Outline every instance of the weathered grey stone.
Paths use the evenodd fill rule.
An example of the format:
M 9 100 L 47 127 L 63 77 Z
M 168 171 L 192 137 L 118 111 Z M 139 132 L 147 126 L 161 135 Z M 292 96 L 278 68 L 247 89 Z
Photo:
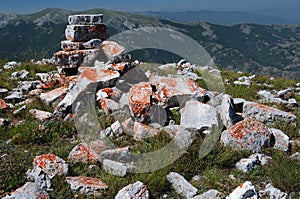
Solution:
M 102 44 L 102 48 L 105 55 L 108 61 L 112 63 L 113 62 L 117 62 L 118 59 L 120 59 L 119 62 L 122 61 L 126 62 L 131 60 L 124 59 L 126 54 L 125 48 L 116 42 L 112 41 L 103 41 Z
M 243 106 L 246 101 L 247 100 L 245 100 L 241 98 L 234 98 L 233 100 L 235 111 L 239 113 L 243 113 Z
M 107 159 L 104 159 L 103 162 L 103 166 L 106 172 L 107 172 L 113 175 L 123 177 L 126 175 L 127 169 L 126 165 L 123 163 L 118 162 Z
M 266 124 L 274 124 L 274 122 L 279 121 L 284 121 L 289 122 L 293 124 L 296 124 L 297 122 L 297 118 L 295 115 L 267 106 L 253 102 L 245 102 L 243 108 L 243 115 L 242 115 L 244 118 L 249 117 L 253 117 L 257 120 Z
M 39 188 L 37 184 L 32 182 L 27 182 L 25 185 L 15 191 L 4 197 L 2 198 L 5 199 L 50 199 L 49 195 L 44 191 L 40 189 Z
M 227 130 L 223 131 L 221 135 L 221 141 L 224 145 L 228 145 L 236 149 L 241 150 L 250 150 L 253 152 L 259 152 L 262 148 L 267 147 L 271 145 L 273 141 L 273 137 L 271 131 L 262 123 L 251 118 L 247 118 L 242 121 L 237 123 Z
M 138 181 L 133 184 L 130 184 L 120 190 L 115 197 L 115 199 L 148 199 L 149 197 L 149 192 L 147 189 L 147 188 L 142 182 Z
M 19 113 L 27 108 L 27 107 L 28 106 L 24 105 L 18 109 L 14 111 L 13 112 L 14 115 L 20 114 Z
M 230 95 L 224 94 L 223 97 L 222 102 L 218 109 L 219 113 L 224 125 L 227 129 L 234 125 L 237 121 L 237 116 L 235 112 L 233 101 L 233 100 Z
M 225 198 L 228 199 L 259 199 L 260 197 L 259 193 L 258 192 L 252 184 L 251 182 L 247 181 L 246 182 L 242 184 L 233 191 L 230 195 Z
M 61 41 L 61 49 L 65 51 L 79 50 L 83 49 L 83 42 L 75 42 L 68 40 L 63 40 L 65 41 Z
M 109 187 L 99 179 L 95 178 L 80 176 L 76 176 L 78 177 L 66 177 L 66 180 L 69 185 L 70 183 L 71 189 L 73 192 L 78 191 L 84 194 L 88 194 L 86 195 L 93 194 L 98 191 L 101 190 L 106 189 Z
M 84 50 L 64 51 L 60 51 L 55 53 L 53 58 L 54 60 L 55 65 L 59 66 L 61 68 L 77 68 L 81 66 L 93 66 L 94 64 L 95 59 L 100 51 L 98 50 L 100 49 L 86 49 L 88 50 Z
M 2 67 L 6 70 L 14 68 L 16 68 L 21 64 L 14 61 L 11 61 L 7 63 Z
M 146 138 L 152 137 L 158 134 L 159 132 L 160 131 L 152 127 L 145 124 L 139 123 L 140 122 L 135 122 L 134 125 L 134 130 L 133 128 L 134 134 L 134 139 L 138 141 L 139 141 Z
M 91 40 L 82 44 L 83 47 L 87 49 L 91 49 L 95 48 L 101 44 L 102 42 L 102 40 L 100 39 L 91 39 Z
M 275 143 L 274 148 L 277 149 L 285 151 L 288 151 L 289 149 L 289 141 L 290 143 L 289 137 L 280 130 L 278 129 L 270 128 L 271 131 L 275 138 Z
M 39 188 L 43 190 L 49 191 L 53 190 L 51 188 L 51 182 L 49 176 L 45 173 L 44 172 L 40 167 L 37 167 L 32 170 L 28 170 L 27 173 L 27 178 L 36 184 Z
M 118 136 L 122 135 L 123 131 L 123 129 L 121 123 L 118 121 L 114 122 L 111 126 L 112 132 L 113 134 Z
M 28 95 L 33 96 L 38 96 L 45 91 L 42 89 L 33 89 L 35 90 L 31 90 L 28 94 Z
M 102 24 L 103 20 L 103 14 L 81 14 L 79 15 L 71 15 L 68 17 L 68 21 L 70 25 L 87 25 Z
M 194 197 L 193 199 L 220 199 L 224 198 L 224 195 L 218 191 L 213 189 L 211 189 L 206 192 L 200 195 Z
M 173 139 L 177 144 L 180 149 L 189 149 L 187 148 L 191 145 L 195 138 L 195 135 L 190 131 L 181 126 L 177 125 L 170 125 L 163 128 L 163 130 L 167 132 Z
M 282 90 L 277 93 L 277 94 L 280 98 L 284 100 L 288 100 L 292 95 L 293 94 L 292 89 L 288 88 L 289 89 Z
M 196 101 L 190 100 L 192 101 L 187 101 L 184 107 L 180 110 L 181 116 L 181 121 L 180 125 L 184 127 L 185 128 L 191 128 L 201 130 L 201 131 L 206 130 L 212 127 L 212 125 L 216 125 L 218 124 L 217 117 L 217 112 L 215 108 L 209 105 Z
M 59 87 L 61 88 L 57 88 L 46 93 L 41 93 L 40 96 L 41 100 L 42 100 L 48 104 L 52 104 L 56 102 L 57 101 L 61 100 L 67 93 L 68 89 L 64 87 Z
M 94 150 L 90 148 L 90 146 L 85 143 L 81 143 L 77 145 L 71 150 L 71 151 L 68 156 L 68 160 L 71 162 L 82 162 L 86 163 L 91 162 L 97 162 L 98 160 L 98 155 Z
M 12 100 L 20 101 L 24 99 L 25 98 L 25 94 L 24 96 L 23 92 L 19 91 L 15 91 L 3 99 L 7 100 L 14 101 Z
M 2 88 L 0 88 L 0 94 L 4 94 L 8 92 L 8 89 Z
M 273 186 L 271 183 L 267 184 L 264 190 L 260 191 L 261 196 L 268 195 L 270 199 L 288 199 L 288 194 L 283 192 L 280 190 L 274 187 Z
M 11 74 L 11 77 L 16 78 L 21 78 L 22 79 L 30 77 L 30 73 L 28 71 L 24 70 L 20 70 L 20 71 L 15 72 Z
M 241 159 L 237 164 L 236 162 L 236 168 L 240 170 L 245 173 L 249 171 L 254 169 L 259 166 L 262 166 L 269 163 L 270 162 L 272 158 L 263 154 L 255 153 L 257 154 L 252 154 L 249 158 L 245 158 Z
M 172 172 L 167 175 L 168 182 L 169 181 L 172 185 L 172 186 L 175 190 L 177 193 L 186 198 L 189 199 L 193 198 L 197 193 L 198 190 L 189 183 L 184 177 L 177 173 L 173 172 Z
M 52 113 L 48 112 L 35 109 L 31 109 L 30 111 L 29 109 L 29 113 L 33 115 L 33 117 L 41 121 L 44 121 L 52 117 L 53 115 Z
M 108 37 L 107 29 L 105 25 L 103 24 L 99 24 L 95 25 L 67 25 L 67 27 L 65 31 L 65 33 L 67 40 L 70 40 L 74 42 L 86 42 L 92 39 L 97 39 L 106 40 Z
M 68 164 L 62 159 L 52 154 L 46 154 L 39 156 L 35 157 L 33 162 L 34 168 L 36 168 L 38 167 L 42 169 L 44 173 L 46 173 L 49 177 L 51 179 L 56 175 L 63 175 L 67 173 L 68 171 Z
M 126 162 L 130 161 L 131 157 L 129 150 L 129 147 L 122 147 L 124 148 L 111 149 L 103 151 L 100 155 L 101 159 L 107 159 L 119 162 Z

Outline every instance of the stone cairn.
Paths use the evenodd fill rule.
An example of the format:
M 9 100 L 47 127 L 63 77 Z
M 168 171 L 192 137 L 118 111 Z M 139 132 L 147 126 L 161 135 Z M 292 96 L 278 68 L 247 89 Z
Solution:
M 61 47 L 63 51 L 56 52 L 54 55 L 54 63 L 58 66 L 59 72 L 67 75 L 70 73 L 77 73 L 78 67 L 83 66 L 87 66 L 91 65 L 95 58 L 99 53 L 99 49 L 95 48 L 100 44 L 109 37 L 106 26 L 103 22 L 103 14 L 93 14 L 91 15 L 72 15 L 67 18 L 69 23 L 65 30 L 65 35 L 67 40 L 61 41 Z

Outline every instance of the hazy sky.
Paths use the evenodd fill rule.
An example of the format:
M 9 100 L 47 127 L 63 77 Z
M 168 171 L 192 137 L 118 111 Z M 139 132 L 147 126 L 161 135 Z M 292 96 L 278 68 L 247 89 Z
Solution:
M 300 0 L 0 0 L 0 12 L 25 13 L 31 13 L 50 7 L 56 7 L 74 10 L 84 10 L 94 8 L 105 8 L 115 10 L 129 11 L 133 12 L 146 11 L 164 11 L 166 10 L 171 11 L 194 10 L 207 10 L 230 11 L 244 11 L 266 15 L 271 15 L 281 17 L 299 17 L 300 4 Z

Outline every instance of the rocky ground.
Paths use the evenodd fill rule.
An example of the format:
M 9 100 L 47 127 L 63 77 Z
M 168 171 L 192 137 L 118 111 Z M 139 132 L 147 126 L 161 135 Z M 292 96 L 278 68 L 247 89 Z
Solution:
M 195 66 L 183 60 L 165 65 L 157 65 L 131 60 L 125 49 L 116 42 L 95 40 L 92 32 L 90 37 L 74 35 L 74 23 L 80 23 L 76 17 L 72 17 L 66 34 L 70 36 L 68 41 L 61 42 L 63 50 L 55 54 L 54 59 L 28 63 L 4 62 L 1 67 L 0 96 L 0 197 L 9 198 L 158 198 L 192 198 L 196 199 L 211 198 L 299 198 L 300 188 L 300 142 L 299 119 L 300 82 L 295 80 L 222 71 L 215 68 Z M 107 58 L 105 62 L 96 61 L 93 67 L 87 67 L 82 64 L 92 58 L 95 51 L 100 52 Z M 94 49 L 94 42 L 100 44 L 100 48 Z M 106 37 L 104 27 L 99 34 Z M 101 16 L 97 17 L 96 23 L 101 23 Z

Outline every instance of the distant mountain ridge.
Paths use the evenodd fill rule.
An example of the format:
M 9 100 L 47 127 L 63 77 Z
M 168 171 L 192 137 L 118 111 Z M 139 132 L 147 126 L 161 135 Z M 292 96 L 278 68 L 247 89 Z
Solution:
M 216 24 L 226 25 L 230 25 L 244 23 L 250 23 L 270 25 L 273 24 L 293 24 L 294 22 L 278 17 L 268 16 L 255 14 L 246 12 L 232 11 L 216 11 L 200 10 L 198 11 L 180 11 L 176 12 L 166 11 L 154 11 L 142 12 L 139 14 L 143 14 L 162 18 L 186 23 L 199 21 L 203 21 Z
M 184 23 L 172 21 L 151 16 L 101 9 L 95 9 L 77 12 L 73 11 L 54 8 L 50 8 L 33 14 L 28 15 L 6 14 L 0 14 L 0 58 L 5 59 L 20 61 L 32 59 L 50 58 L 54 52 L 60 50 L 60 41 L 65 39 L 64 33 L 67 23 L 68 16 L 72 14 L 104 13 L 104 22 L 107 25 L 109 34 L 113 35 L 129 29 L 148 26 L 170 28 L 181 32 L 193 38 L 203 46 L 213 58 L 216 64 L 221 67 L 229 69 L 273 75 L 299 79 L 300 75 L 300 25 L 272 25 L 240 24 L 228 26 L 218 25 L 204 22 Z M 178 57 L 169 55 L 171 53 L 154 51 L 150 51 L 136 52 L 132 53 L 134 59 L 161 63 L 174 61 L 178 61 Z

